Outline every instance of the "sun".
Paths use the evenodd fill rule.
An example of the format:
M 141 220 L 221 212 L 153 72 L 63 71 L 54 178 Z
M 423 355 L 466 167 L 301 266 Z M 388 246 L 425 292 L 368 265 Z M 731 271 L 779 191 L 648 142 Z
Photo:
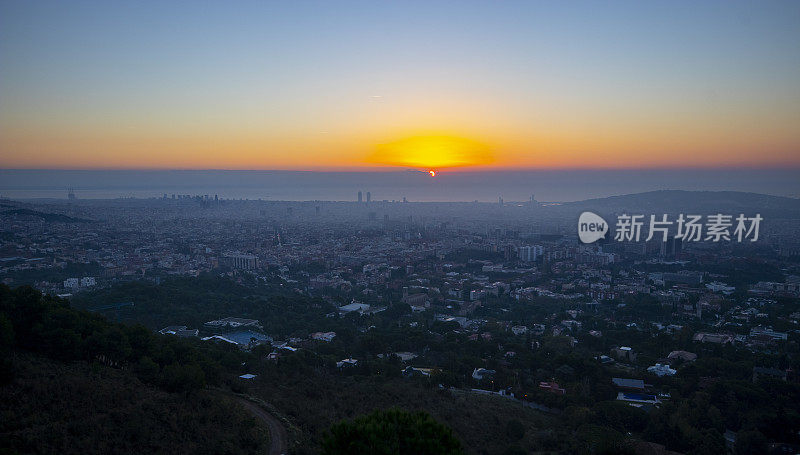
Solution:
M 405 166 L 414 168 L 430 169 L 429 173 L 434 177 L 436 173 L 435 169 L 464 167 L 489 164 L 493 161 L 492 153 L 487 145 L 473 140 L 451 135 L 416 135 L 377 145 L 373 153 L 366 158 L 368 162 L 385 165 L 398 166 Z

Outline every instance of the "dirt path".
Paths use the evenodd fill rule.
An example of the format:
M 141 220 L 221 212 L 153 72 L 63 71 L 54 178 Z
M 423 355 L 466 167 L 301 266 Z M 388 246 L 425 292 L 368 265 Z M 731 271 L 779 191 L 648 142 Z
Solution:
M 232 397 L 237 401 L 257 418 L 267 424 L 270 434 L 270 439 L 271 443 L 269 453 L 271 455 L 284 455 L 288 454 L 288 437 L 285 427 L 275 417 L 256 404 L 240 397 Z

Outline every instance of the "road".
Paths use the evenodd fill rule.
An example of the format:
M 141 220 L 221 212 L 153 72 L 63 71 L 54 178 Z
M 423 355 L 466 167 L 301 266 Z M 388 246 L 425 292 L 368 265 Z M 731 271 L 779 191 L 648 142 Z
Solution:
M 253 415 L 267 425 L 269 429 L 271 445 L 270 446 L 269 455 L 284 455 L 288 454 L 288 437 L 285 427 L 275 417 L 256 404 L 241 397 L 233 397 Z

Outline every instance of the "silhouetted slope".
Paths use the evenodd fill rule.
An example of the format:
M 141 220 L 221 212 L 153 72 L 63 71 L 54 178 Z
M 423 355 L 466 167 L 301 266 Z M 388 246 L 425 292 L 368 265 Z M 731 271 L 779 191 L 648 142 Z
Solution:
M 118 453 L 264 453 L 269 444 L 267 429 L 238 406 L 204 391 L 189 394 L 169 393 L 143 383 L 125 371 L 80 362 L 67 364 L 32 355 L 17 353 L 13 361 L 13 378 L 10 383 L 0 386 L 0 400 L 3 410 L 0 414 L 0 452 L 21 453 L 99 454 Z
M 740 213 L 753 214 L 758 213 L 771 218 L 800 218 L 800 199 L 752 193 L 728 191 L 700 191 L 662 190 L 649 192 L 616 196 L 566 203 L 561 207 L 577 210 L 591 210 L 611 212 L 635 211 L 646 214 L 690 212 L 701 214 L 719 213 L 736 215 Z

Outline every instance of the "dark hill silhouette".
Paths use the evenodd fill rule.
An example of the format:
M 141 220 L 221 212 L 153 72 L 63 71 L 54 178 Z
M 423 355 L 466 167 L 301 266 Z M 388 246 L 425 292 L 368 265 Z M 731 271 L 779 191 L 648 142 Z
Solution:
M 800 219 L 800 199 L 744 192 L 724 191 L 703 191 L 661 190 L 649 192 L 616 196 L 566 203 L 562 207 L 578 211 L 585 210 L 593 210 L 601 212 L 634 212 L 646 214 L 671 213 L 693 213 L 702 214 L 719 213 L 735 215 L 742 213 L 750 215 L 757 213 L 769 218 Z

